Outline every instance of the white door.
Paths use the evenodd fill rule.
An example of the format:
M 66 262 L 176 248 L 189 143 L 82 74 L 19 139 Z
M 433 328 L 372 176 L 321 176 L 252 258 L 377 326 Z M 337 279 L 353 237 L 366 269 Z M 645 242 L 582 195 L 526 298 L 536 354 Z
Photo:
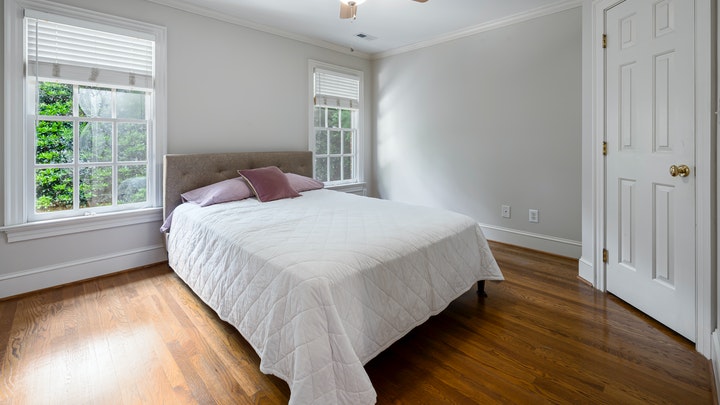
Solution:
M 605 17 L 606 49 L 606 206 L 607 290 L 692 341 L 696 339 L 695 258 L 695 199 L 694 150 L 695 146 L 694 77 L 694 2 L 690 0 L 626 0 L 606 11 Z

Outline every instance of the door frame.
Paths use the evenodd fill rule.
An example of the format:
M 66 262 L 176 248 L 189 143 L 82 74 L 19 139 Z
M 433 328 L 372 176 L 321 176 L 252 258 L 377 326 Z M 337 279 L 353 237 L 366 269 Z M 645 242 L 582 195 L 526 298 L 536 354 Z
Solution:
M 712 149 L 715 130 L 715 120 L 714 115 L 716 78 L 714 73 L 715 55 L 713 32 L 715 0 L 694 0 L 695 16 L 694 44 L 695 48 L 695 132 L 696 217 L 696 350 L 707 357 L 711 356 L 711 339 L 714 323 L 715 310 L 713 306 L 716 291 L 714 274 L 715 220 L 715 183 L 716 175 L 713 171 L 717 153 Z M 605 22 L 605 11 L 625 0 L 593 0 L 591 7 L 591 76 L 592 84 L 590 88 L 591 94 L 591 178 L 586 180 L 592 181 L 591 194 L 592 210 L 592 253 L 594 280 L 590 280 L 597 289 L 606 292 L 606 268 L 602 253 L 606 243 L 605 162 L 602 152 L 605 130 L 605 52 L 601 45 Z

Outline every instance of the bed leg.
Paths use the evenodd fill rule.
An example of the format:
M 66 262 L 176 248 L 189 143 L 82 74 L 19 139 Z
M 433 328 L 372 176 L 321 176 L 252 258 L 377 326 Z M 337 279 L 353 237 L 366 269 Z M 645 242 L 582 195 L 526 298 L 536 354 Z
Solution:
M 477 294 L 481 297 L 487 297 L 487 293 L 485 291 L 485 280 L 481 280 L 477 282 Z

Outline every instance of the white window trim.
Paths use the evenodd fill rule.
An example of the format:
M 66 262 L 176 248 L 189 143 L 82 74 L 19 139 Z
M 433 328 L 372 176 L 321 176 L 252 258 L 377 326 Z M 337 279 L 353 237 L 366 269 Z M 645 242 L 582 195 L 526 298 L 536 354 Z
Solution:
M 360 83 L 359 90 L 359 101 L 357 123 L 357 138 L 355 143 L 356 151 L 356 165 L 357 175 L 355 181 L 341 181 L 325 182 L 329 187 L 336 187 L 346 185 L 361 184 L 365 184 L 364 173 L 364 150 L 363 146 L 365 134 L 364 127 L 365 112 L 364 101 L 364 75 L 362 71 L 331 64 L 315 60 L 308 60 L 308 95 L 308 149 L 313 151 L 313 173 L 315 173 L 315 160 L 314 153 L 315 137 L 314 114 L 314 107 L 313 98 L 315 89 L 314 86 L 314 71 L 316 68 L 334 72 L 359 78 Z
M 365 196 L 367 194 L 366 183 L 364 182 L 352 182 L 354 183 L 334 184 L 330 185 L 325 188 L 327 189 L 337 191 Z
M 155 68 L 155 136 L 148 145 L 154 156 L 153 173 L 147 184 L 155 200 L 150 202 L 156 207 L 162 207 L 162 157 L 166 153 L 167 123 L 167 84 L 166 80 L 167 60 L 167 31 L 164 27 L 100 13 L 75 7 L 39 0 L 5 0 L 4 5 L 4 38 L 4 89 L 5 120 L 4 127 L 4 226 L 0 230 L 6 232 L 9 242 L 33 239 L 148 222 L 162 219 L 158 208 L 153 208 L 55 220 L 28 222 L 26 189 L 27 185 L 26 152 L 27 145 L 25 131 L 26 119 L 25 115 L 24 74 L 22 63 L 17 62 L 23 60 L 23 16 L 25 8 L 92 22 L 98 24 L 145 33 L 154 38 L 156 43 Z
M 162 220 L 162 208 L 155 207 L 129 211 L 120 211 L 103 214 L 98 214 L 86 216 L 39 221 L 18 225 L 13 225 L 0 228 L 6 235 L 9 243 L 63 235 L 74 233 L 78 233 L 158 221 Z

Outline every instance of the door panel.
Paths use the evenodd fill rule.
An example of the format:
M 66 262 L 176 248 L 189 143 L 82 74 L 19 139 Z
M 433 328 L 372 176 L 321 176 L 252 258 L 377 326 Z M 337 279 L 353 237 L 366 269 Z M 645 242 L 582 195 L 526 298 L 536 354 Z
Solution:
M 695 260 L 694 93 L 694 21 L 692 0 L 627 0 L 605 11 L 605 27 L 607 36 L 606 63 L 606 139 L 608 146 L 606 161 L 606 244 L 609 254 L 607 269 L 607 290 L 691 340 L 695 341 Z M 683 164 L 691 168 L 689 177 L 671 176 L 669 167 Z

